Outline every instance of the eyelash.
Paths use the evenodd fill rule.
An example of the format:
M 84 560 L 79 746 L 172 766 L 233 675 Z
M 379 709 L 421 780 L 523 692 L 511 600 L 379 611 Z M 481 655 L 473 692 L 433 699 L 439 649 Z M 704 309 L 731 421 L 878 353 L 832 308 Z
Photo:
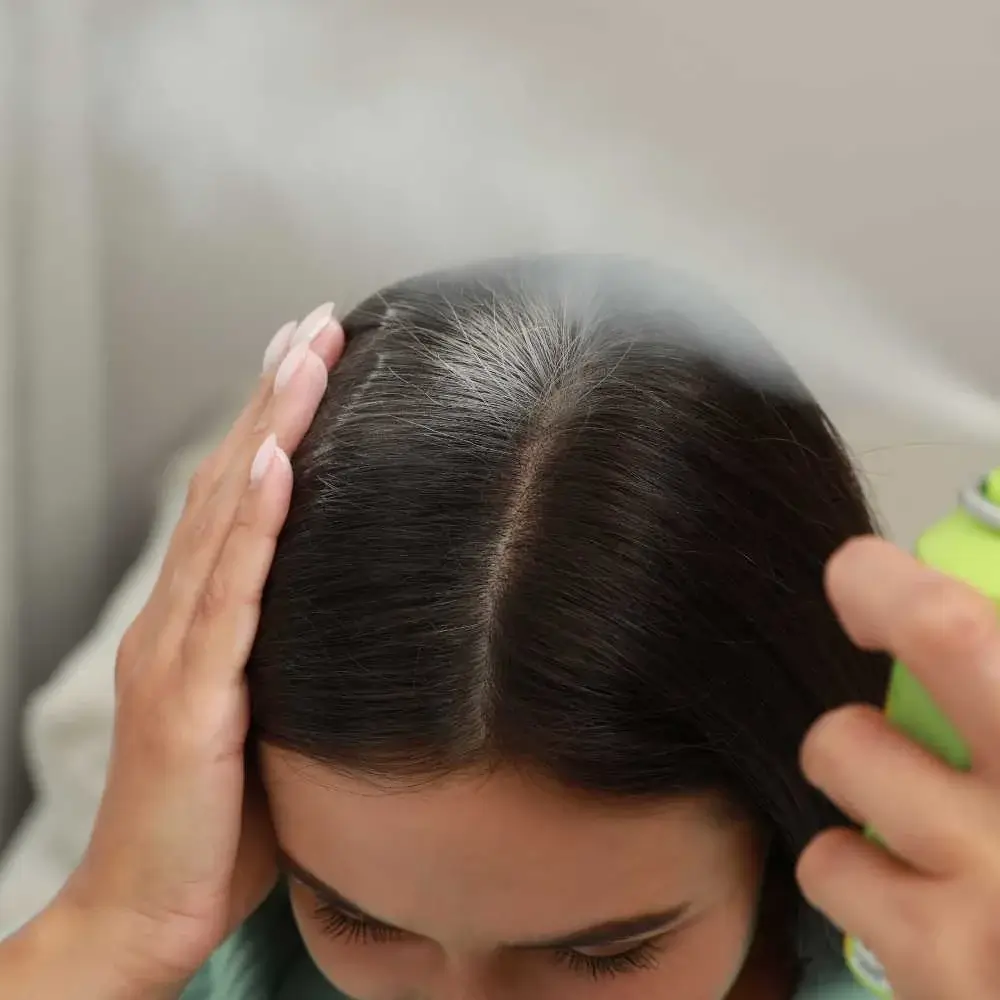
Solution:
M 628 950 L 617 954 L 604 956 L 593 956 L 570 950 L 562 950 L 555 952 L 556 959 L 576 972 L 588 975 L 593 979 L 652 969 L 656 967 L 656 956 L 659 949 L 656 939 L 643 942 Z
M 317 902 L 315 910 L 315 914 L 322 924 L 327 933 L 334 937 L 343 939 L 351 943 L 380 943 L 400 939 L 400 932 L 373 922 L 352 917 L 336 907 L 324 902 Z
M 587 975 L 595 979 L 654 968 L 659 947 L 657 940 L 653 939 L 642 943 L 622 953 L 605 956 L 592 956 L 571 950 L 559 950 L 553 953 L 557 960 L 575 972 Z M 365 920 L 360 920 L 325 902 L 317 902 L 315 909 L 315 915 L 329 935 L 355 944 L 380 943 L 398 940 L 403 936 L 396 930 Z

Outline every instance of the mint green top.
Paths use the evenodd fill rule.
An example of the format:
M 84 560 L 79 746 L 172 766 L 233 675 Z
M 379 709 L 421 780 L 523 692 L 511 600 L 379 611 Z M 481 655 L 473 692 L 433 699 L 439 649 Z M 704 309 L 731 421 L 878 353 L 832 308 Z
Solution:
M 286 893 L 279 890 L 221 947 L 184 992 L 181 1000 L 351 1000 L 327 981 L 310 959 L 298 934 Z M 806 978 L 794 1000 L 871 1000 L 871 996 L 855 982 L 841 960 L 837 936 L 818 920 L 811 919 L 803 930 L 803 957 L 806 963 Z

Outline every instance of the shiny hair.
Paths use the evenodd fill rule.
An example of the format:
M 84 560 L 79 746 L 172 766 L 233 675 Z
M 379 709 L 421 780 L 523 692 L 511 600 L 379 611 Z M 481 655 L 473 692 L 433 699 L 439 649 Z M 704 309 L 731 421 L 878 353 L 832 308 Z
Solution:
M 874 529 L 862 489 L 835 431 L 814 399 L 741 318 L 701 297 L 681 278 L 616 258 L 557 256 L 494 261 L 405 280 L 369 298 L 345 318 L 348 346 L 309 434 L 294 459 L 296 489 L 265 594 L 259 634 L 248 667 L 255 737 L 353 773 L 424 781 L 480 767 L 513 766 L 544 774 L 568 788 L 609 797 L 662 797 L 718 790 L 769 826 L 790 857 L 837 814 L 799 775 L 798 747 L 808 727 L 822 712 L 848 701 L 879 702 L 885 689 L 885 661 L 852 647 L 836 622 L 821 586 L 824 562 L 845 539 Z

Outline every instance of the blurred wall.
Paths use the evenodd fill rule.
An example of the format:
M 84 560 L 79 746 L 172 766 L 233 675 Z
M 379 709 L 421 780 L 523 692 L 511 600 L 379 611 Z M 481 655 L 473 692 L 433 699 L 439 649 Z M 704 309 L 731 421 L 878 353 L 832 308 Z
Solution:
M 292 58 L 288 86 L 325 93 L 335 107 L 351 86 L 362 103 L 395 72 L 394 87 L 421 86 L 411 75 L 429 36 L 464 39 L 485 74 L 499 61 L 523 89 L 511 98 L 510 115 L 526 117 L 529 106 L 549 111 L 543 140 L 553 148 L 586 149 L 579 137 L 649 151 L 638 194 L 653 205 L 698 189 L 723 217 L 749 218 L 796 252 L 844 275 L 915 337 L 936 344 L 960 368 L 1000 392 L 1000 300 L 995 291 L 1000 245 L 1000 7 L 992 0 L 957 0 L 949 5 L 896 0 L 815 5 L 789 0 L 589 3 L 576 0 L 472 5 L 455 0 L 334 2 L 283 1 L 283 10 L 302 13 L 326 50 L 326 63 L 300 51 L 309 73 L 298 80 Z M 210 218 L 179 218 L 170 176 L 183 187 L 184 155 L 154 165 L 109 141 L 101 163 L 107 312 L 111 342 L 113 509 L 126 548 L 135 540 L 153 473 L 173 443 L 219 400 L 220 385 L 251 373 L 271 327 L 332 295 L 345 305 L 387 277 L 425 263 L 409 235 L 373 248 L 351 213 L 354 189 L 337 190 L 335 159 L 368 156 L 348 130 L 341 147 L 331 135 L 330 189 L 314 204 L 314 225 L 290 224 L 282 197 L 252 174 L 232 176 L 214 190 Z M 853 398 L 826 400 L 873 472 L 881 504 L 898 535 L 907 540 L 951 499 L 956 484 L 995 456 L 933 426 L 857 408 Z M 526 241 L 497 221 L 474 238 L 463 229 L 455 247 L 487 252 Z M 117 30 L 143 37 L 144 13 L 178 4 L 132 3 L 127 25 L 114 4 Z M 240 33 L 234 30 L 216 58 L 240 59 Z M 317 132 L 340 125 L 332 112 L 309 123 Z M 398 171 L 405 175 L 410 150 L 400 147 Z M 390 228 L 369 205 L 374 225 Z M 109 93 L 108 115 L 121 95 Z
M 11 60 L 10 6 L 0 2 L 0 760 L 13 754 L 18 682 L 15 664 L 17 654 L 16 633 L 17 603 L 14 555 L 15 517 L 13 505 L 14 451 L 13 361 L 12 352 L 14 337 L 12 209 L 13 181 L 9 156 L 2 155 L 4 150 L 9 151 L 14 123 Z M 9 795 L 9 773 L 0 768 L 0 840 L 6 818 L 4 805 Z
M 95 5 L 88 0 L 0 0 L 0 445 L 0 693 L 0 842 L 22 807 L 27 791 L 19 768 L 19 710 L 23 699 L 91 625 L 112 580 L 109 558 L 110 517 L 106 414 L 108 354 L 101 315 L 100 241 L 94 169 L 98 154 L 93 102 Z

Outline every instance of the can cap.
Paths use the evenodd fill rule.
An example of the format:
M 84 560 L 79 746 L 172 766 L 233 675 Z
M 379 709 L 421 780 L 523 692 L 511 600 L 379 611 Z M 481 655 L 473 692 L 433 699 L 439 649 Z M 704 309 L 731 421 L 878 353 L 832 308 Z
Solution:
M 984 496 L 988 501 L 996 506 L 1000 507 L 1000 466 L 987 475 L 984 484 Z

